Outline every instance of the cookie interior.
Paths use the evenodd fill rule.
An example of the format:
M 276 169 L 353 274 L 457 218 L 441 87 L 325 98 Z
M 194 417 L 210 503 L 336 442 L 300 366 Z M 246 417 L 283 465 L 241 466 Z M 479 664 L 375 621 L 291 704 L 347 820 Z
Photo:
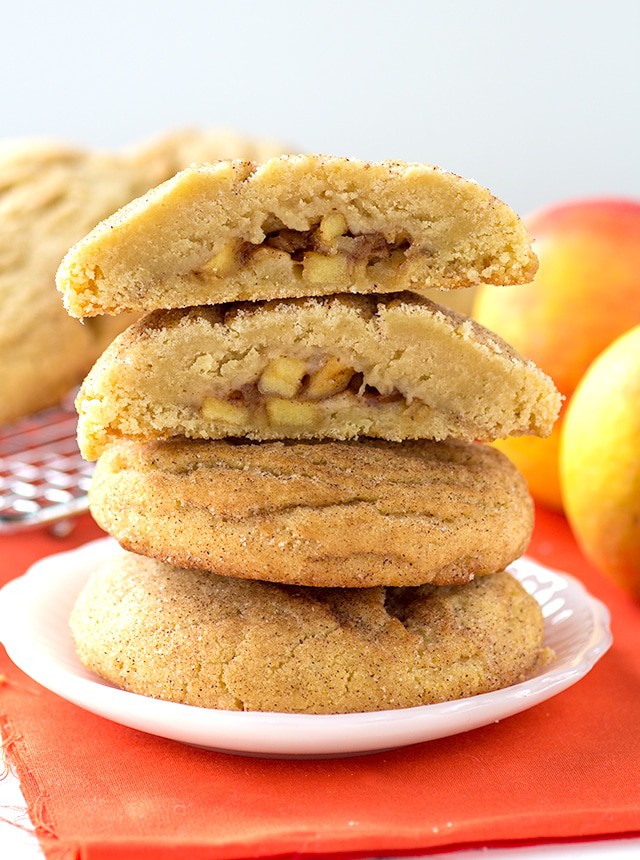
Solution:
M 347 292 L 393 292 L 409 289 L 419 292 L 435 287 L 449 289 L 489 283 L 498 285 L 529 282 L 538 266 L 525 230 L 515 213 L 481 186 L 432 166 L 392 162 L 375 164 L 356 160 L 309 155 L 274 158 L 260 166 L 246 160 L 191 167 L 103 222 L 66 255 L 57 277 L 69 313 L 79 317 L 128 309 L 147 310 L 216 304 L 231 301 L 299 297 Z
M 123 438 L 143 440 L 181 436 L 212 439 L 239 435 L 253 440 L 330 438 L 346 439 L 364 435 L 396 441 L 415 438 L 483 440 L 526 433 L 547 435 L 559 411 L 560 397 L 550 379 L 495 336 L 475 323 L 419 297 L 405 293 L 395 297 L 338 296 L 152 313 L 128 330 L 101 358 L 83 384 L 78 400 L 80 448 L 85 456 L 94 460 L 110 442 Z

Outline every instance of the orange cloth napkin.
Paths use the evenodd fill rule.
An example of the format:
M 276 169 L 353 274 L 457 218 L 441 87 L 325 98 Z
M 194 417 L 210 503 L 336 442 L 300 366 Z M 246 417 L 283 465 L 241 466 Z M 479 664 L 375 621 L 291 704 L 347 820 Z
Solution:
M 588 676 L 571 689 L 526 712 L 472 732 L 387 753 L 335 760 L 285 761 L 246 758 L 206 751 L 137 732 L 85 712 L 39 687 L 13 666 L 4 653 L 0 659 L 0 715 L 8 755 L 16 768 L 44 849 L 49 856 L 96 860 L 120 858 L 230 858 L 418 853 L 448 846 L 530 840 L 577 839 L 640 831 L 640 607 L 586 564 L 562 517 L 540 510 L 530 555 L 546 564 L 576 574 L 613 612 L 614 647 Z M 84 517 L 70 537 L 62 541 L 37 533 L 0 539 L 1 577 L 5 580 L 22 573 L 29 563 L 49 553 L 68 549 L 99 535 L 97 527 Z

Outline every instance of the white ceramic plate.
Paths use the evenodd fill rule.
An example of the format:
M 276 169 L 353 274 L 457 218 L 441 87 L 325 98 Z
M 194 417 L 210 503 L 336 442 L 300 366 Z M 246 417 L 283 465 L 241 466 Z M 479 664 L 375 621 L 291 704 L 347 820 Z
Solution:
M 524 557 L 509 568 L 541 605 L 545 621 L 545 643 L 556 652 L 556 660 L 536 676 L 505 689 L 451 702 L 397 710 L 339 715 L 307 715 L 213 710 L 158 700 L 117 689 L 83 667 L 77 659 L 66 622 L 77 595 L 95 567 L 112 554 L 123 551 L 109 538 L 96 541 L 70 552 L 54 555 L 37 562 L 24 576 L 9 583 L 0 592 L 0 638 L 13 662 L 41 685 L 85 709 L 132 728 L 195 745 L 235 753 L 282 757 L 320 757 L 352 755 L 389 749 L 452 735 L 482 726 L 532 707 L 569 687 L 585 675 L 610 646 L 609 613 L 603 604 L 588 594 L 575 578 L 543 567 Z

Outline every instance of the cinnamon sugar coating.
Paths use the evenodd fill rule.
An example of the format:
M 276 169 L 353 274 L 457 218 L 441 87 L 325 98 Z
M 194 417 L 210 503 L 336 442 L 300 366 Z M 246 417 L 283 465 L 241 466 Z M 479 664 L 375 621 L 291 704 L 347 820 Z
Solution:
M 94 575 L 79 597 L 70 620 L 79 658 L 90 669 L 121 688 L 156 698 L 218 709 L 307 713 L 346 713 L 410 707 L 466 697 L 494 690 L 521 681 L 548 657 L 542 646 L 542 617 L 539 605 L 509 573 L 501 572 L 459 587 L 312 589 L 233 579 L 204 571 L 183 570 L 127 553 Z
M 508 459 L 492 447 L 472 443 L 423 441 L 396 443 L 365 439 L 354 442 L 269 442 L 177 440 L 153 443 L 120 442 L 109 447 L 98 463 L 90 493 L 91 510 L 96 521 L 127 549 L 181 566 L 214 570 L 223 575 L 304 585 L 349 587 L 459 583 L 500 570 L 525 552 L 533 527 L 533 505 L 523 479 Z

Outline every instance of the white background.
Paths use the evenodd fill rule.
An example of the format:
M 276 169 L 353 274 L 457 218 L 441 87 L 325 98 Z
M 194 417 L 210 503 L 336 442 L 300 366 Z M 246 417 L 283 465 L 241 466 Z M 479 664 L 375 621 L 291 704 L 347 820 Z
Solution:
M 640 2 L 636 0 L 355 0 L 272 0 L 268 2 L 127 0 L 6 3 L 0 0 L 2 43 L 0 54 L 0 137 L 44 135 L 96 146 L 117 147 L 174 126 L 227 126 L 251 133 L 278 137 L 303 150 L 376 159 L 389 158 L 429 161 L 477 179 L 523 213 L 546 203 L 570 197 L 608 194 L 640 197 Z

